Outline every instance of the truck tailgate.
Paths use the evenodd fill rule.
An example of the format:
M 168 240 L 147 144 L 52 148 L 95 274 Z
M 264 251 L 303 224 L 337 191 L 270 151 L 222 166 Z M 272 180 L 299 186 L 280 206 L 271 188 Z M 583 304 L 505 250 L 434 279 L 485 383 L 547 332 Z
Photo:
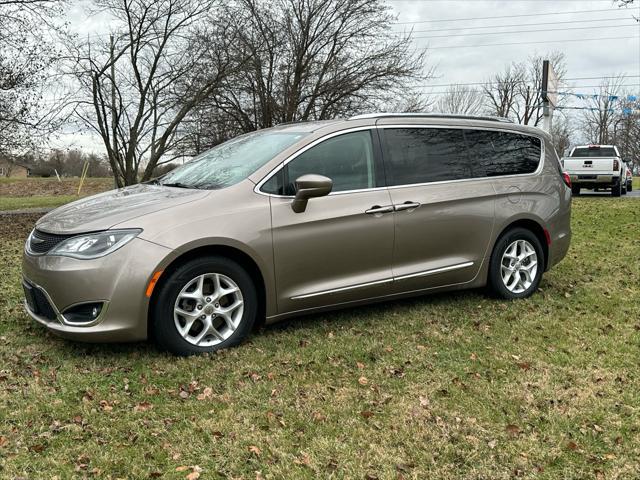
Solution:
M 563 162 L 565 171 L 571 174 L 611 174 L 615 175 L 618 172 L 613 169 L 615 157 L 601 157 L 603 158 L 593 157 L 589 158 L 585 157 L 564 157 Z

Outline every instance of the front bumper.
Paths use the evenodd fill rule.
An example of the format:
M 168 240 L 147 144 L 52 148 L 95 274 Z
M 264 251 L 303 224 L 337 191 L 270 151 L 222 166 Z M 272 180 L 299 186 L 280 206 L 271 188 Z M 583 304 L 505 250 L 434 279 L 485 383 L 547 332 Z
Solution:
M 120 249 L 104 257 L 91 260 L 81 260 L 68 257 L 44 255 L 35 257 L 24 252 L 22 265 L 24 282 L 39 293 L 52 307 L 44 316 L 38 308 L 32 308 L 25 299 L 25 308 L 30 316 L 56 334 L 69 339 L 90 342 L 119 342 L 144 340 L 147 336 L 147 317 L 149 301 L 145 294 L 146 288 L 157 267 L 169 254 L 170 250 L 157 244 L 136 238 Z M 62 313 L 72 306 L 96 301 L 104 306 L 96 320 L 84 325 L 71 324 Z

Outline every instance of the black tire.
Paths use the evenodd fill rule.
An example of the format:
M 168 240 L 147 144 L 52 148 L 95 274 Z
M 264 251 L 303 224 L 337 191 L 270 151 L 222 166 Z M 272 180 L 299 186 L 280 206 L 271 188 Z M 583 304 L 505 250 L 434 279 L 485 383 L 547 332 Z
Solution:
M 622 193 L 622 189 L 621 184 L 619 181 L 618 183 L 614 184 L 611 189 L 611 195 L 614 197 L 620 197 Z
M 537 289 L 541 280 L 545 264 L 544 251 L 540 242 L 536 235 L 530 230 L 524 228 L 516 227 L 504 233 L 497 241 L 492 253 L 489 266 L 488 281 L 488 289 L 491 295 L 498 298 L 509 300 L 526 298 L 532 295 Z M 529 288 L 519 293 L 511 292 L 504 284 L 501 274 L 501 261 L 506 250 L 511 244 L 518 240 L 525 240 L 533 246 L 537 256 L 537 271 Z
M 580 187 L 576 185 L 572 185 L 571 190 L 572 191 L 572 195 L 576 196 L 580 195 L 581 188 Z
M 250 333 L 256 320 L 258 309 L 258 298 L 255 285 L 250 275 L 237 263 L 227 258 L 218 256 L 209 256 L 191 260 L 181 265 L 169 274 L 154 294 L 154 302 L 152 306 L 151 329 L 151 336 L 159 347 L 180 356 L 185 356 L 210 352 L 234 346 L 243 341 Z M 235 282 L 240 290 L 244 304 L 242 316 L 239 324 L 230 336 L 220 343 L 210 346 L 198 346 L 186 341 L 178 331 L 174 321 L 174 308 L 177 297 L 183 288 L 196 277 L 208 273 L 217 273 L 225 275 Z
M 622 183 L 621 192 L 622 195 L 626 195 L 627 193 L 627 185 L 626 181 Z
M 627 190 L 628 192 L 632 192 L 633 190 L 632 182 L 627 184 Z

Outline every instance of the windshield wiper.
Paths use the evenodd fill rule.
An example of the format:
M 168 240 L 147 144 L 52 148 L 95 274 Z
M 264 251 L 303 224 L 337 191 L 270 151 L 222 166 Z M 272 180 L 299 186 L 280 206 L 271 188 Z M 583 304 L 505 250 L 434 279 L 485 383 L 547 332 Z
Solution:
M 189 189 L 193 189 L 197 188 L 197 187 L 179 182 L 175 182 L 171 183 L 159 183 L 160 185 L 170 187 L 182 188 Z

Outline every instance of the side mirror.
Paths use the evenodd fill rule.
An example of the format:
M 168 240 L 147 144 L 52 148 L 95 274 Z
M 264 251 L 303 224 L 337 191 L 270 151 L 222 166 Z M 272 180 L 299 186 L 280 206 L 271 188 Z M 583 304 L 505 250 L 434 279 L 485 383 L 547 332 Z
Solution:
M 291 206 L 293 211 L 296 213 L 303 213 L 306 209 L 307 203 L 310 198 L 325 196 L 331 192 L 333 184 L 331 179 L 321 175 L 313 174 L 307 174 L 297 178 L 295 182 L 296 190 L 296 194 Z

